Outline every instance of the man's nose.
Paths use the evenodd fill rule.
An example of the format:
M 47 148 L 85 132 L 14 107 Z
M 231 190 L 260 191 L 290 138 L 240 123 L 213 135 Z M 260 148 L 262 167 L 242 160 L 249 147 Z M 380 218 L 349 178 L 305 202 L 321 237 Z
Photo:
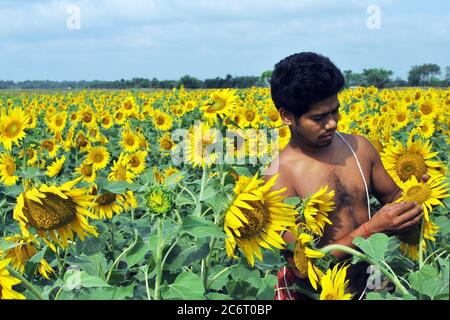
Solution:
M 327 121 L 325 127 L 326 130 L 335 130 L 337 127 L 337 120 L 333 117 L 329 117 Z

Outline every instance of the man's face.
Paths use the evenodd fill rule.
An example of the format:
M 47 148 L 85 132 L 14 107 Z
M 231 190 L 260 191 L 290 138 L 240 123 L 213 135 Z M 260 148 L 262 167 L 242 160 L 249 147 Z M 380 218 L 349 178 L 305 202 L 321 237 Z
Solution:
M 309 111 L 305 113 L 291 123 L 291 129 L 296 141 L 300 141 L 301 143 L 313 148 L 324 148 L 332 143 L 339 119 L 339 101 L 336 94 L 326 99 L 312 105 Z

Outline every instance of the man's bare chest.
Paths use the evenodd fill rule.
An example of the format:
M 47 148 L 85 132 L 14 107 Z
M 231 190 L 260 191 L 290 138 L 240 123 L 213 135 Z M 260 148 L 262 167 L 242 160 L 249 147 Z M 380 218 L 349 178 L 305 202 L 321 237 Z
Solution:
M 367 208 L 367 203 L 364 182 L 353 157 L 344 161 L 339 164 L 318 162 L 318 161 L 303 162 L 296 173 L 295 190 L 299 197 L 303 197 L 310 196 L 319 191 L 321 187 L 328 186 L 328 192 L 334 191 L 334 200 L 335 206 L 334 215 L 350 216 L 355 219 L 355 223 L 362 221 L 366 215 L 362 216 L 360 212 L 368 212 L 363 208 Z M 368 188 L 370 188 L 370 172 L 361 162 L 365 179 L 368 184 Z

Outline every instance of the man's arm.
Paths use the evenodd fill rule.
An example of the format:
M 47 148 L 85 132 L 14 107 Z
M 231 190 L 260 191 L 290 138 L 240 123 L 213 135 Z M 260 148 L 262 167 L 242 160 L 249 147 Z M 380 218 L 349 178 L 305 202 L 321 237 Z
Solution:
M 371 178 L 370 176 L 372 194 L 377 198 L 379 202 L 383 205 L 393 202 L 402 196 L 402 190 L 397 185 L 388 173 L 384 167 L 377 151 L 370 142 L 370 141 L 365 138 L 361 136 L 358 136 L 358 142 L 361 146 L 365 153 L 370 156 L 371 166 Z
M 353 241 L 358 236 L 366 238 L 375 233 L 383 232 L 387 234 L 395 234 L 405 230 L 419 223 L 422 216 L 422 208 L 411 202 L 404 202 L 397 204 L 390 204 L 402 196 L 402 191 L 389 175 L 384 167 L 377 151 L 367 139 L 361 136 L 357 136 L 359 147 L 370 157 L 371 171 L 371 193 L 384 205 L 377 213 L 373 215 L 372 219 L 366 222 L 345 236 L 333 242 L 335 244 L 340 244 L 354 248 Z M 336 257 L 340 258 L 344 257 L 347 253 L 335 251 L 331 253 Z

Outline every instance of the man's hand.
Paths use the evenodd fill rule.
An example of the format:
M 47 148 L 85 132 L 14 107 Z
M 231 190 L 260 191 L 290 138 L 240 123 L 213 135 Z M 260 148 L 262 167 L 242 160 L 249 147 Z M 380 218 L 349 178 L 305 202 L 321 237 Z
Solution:
M 422 207 L 413 202 L 402 202 L 398 203 L 388 204 L 384 206 L 368 221 L 365 224 L 366 229 L 371 233 L 378 233 L 382 232 L 391 235 L 404 231 L 414 226 L 419 223 L 423 215 Z

